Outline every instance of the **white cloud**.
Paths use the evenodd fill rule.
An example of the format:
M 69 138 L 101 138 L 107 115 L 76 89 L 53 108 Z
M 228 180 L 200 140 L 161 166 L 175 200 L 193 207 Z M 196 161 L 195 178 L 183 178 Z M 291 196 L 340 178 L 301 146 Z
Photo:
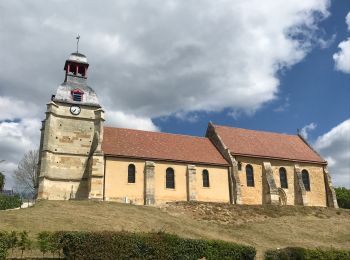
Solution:
M 138 117 L 151 118 L 201 110 L 208 111 L 219 111 L 225 108 L 252 111 L 260 108 L 263 104 L 276 98 L 279 84 L 277 73 L 280 69 L 288 68 L 301 61 L 319 39 L 316 35 L 318 22 L 328 15 L 329 0 L 298 0 L 284 1 L 266 0 L 262 6 L 260 1 L 202 0 L 200 6 L 196 0 L 180 1 L 165 0 L 145 1 L 105 1 L 101 3 L 82 1 L 57 1 L 47 5 L 44 0 L 34 2 L 20 1 L 5 2 L 0 0 L 0 15 L 7 26 L 0 27 L 0 40 L 2 44 L 0 59 L 5 66 L 0 71 L 0 85 L 4 87 L 0 95 L 13 96 L 21 100 L 28 100 L 41 108 L 63 79 L 62 68 L 68 53 L 75 50 L 75 35 L 79 32 L 81 36 L 80 50 L 88 56 L 90 63 L 89 82 L 99 95 L 102 106 Z
M 16 100 L 18 99 L 8 97 L 0 96 L 0 121 L 7 120 L 13 120 L 22 118 L 26 117 L 35 116 L 38 112 L 39 111 L 38 107 L 34 104 L 29 102 L 25 102 L 21 100 Z
M 39 119 L 33 118 L 28 118 L 18 122 L 0 122 L 0 160 L 4 160 L 6 161 L 0 164 L 0 170 L 3 170 L 7 179 L 5 188 L 12 188 L 14 184 L 12 176 L 13 172 L 17 165 L 20 160 L 27 151 L 35 149 L 38 149 L 39 144 L 40 128 L 41 124 Z
M 312 123 L 309 124 L 305 126 L 300 130 L 300 134 L 306 139 L 308 139 L 308 135 L 310 131 L 314 130 L 317 126 L 317 124 L 316 124 L 312 122 Z
M 114 111 L 110 110 L 106 112 L 106 126 L 120 127 L 125 128 L 129 128 L 143 130 L 155 131 L 159 131 L 159 128 L 153 124 L 152 120 L 150 118 L 142 117 L 138 117 L 134 115 L 130 114 L 126 114 L 120 111 Z
M 314 146 L 321 155 L 328 161 L 333 183 L 336 186 L 344 186 L 350 188 L 350 119 L 347 119 L 317 139 Z
M 348 39 L 339 43 L 338 48 L 340 49 L 337 53 L 333 54 L 333 59 L 335 63 L 335 69 L 341 71 L 345 73 L 350 73 L 350 38 L 346 38 Z M 347 15 L 345 20 L 349 31 L 350 31 L 350 11 Z
M 348 39 L 339 43 L 338 48 L 340 49 L 337 53 L 333 54 L 333 59 L 335 63 L 335 67 L 336 69 L 345 73 L 350 73 L 350 38 L 348 38 Z
M 349 32 L 350 30 L 350 12 L 349 12 L 346 17 L 346 22 Z

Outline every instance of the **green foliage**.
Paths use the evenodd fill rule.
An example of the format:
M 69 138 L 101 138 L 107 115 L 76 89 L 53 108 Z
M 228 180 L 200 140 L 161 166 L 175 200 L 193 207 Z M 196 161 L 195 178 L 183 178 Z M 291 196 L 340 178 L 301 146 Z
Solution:
M 315 260 L 313 259 L 322 260 L 350 260 L 350 251 L 330 249 L 331 250 L 315 249 L 308 249 L 297 247 L 289 247 L 284 249 L 270 250 L 266 251 L 264 259 L 267 260 Z
M 123 231 L 121 232 L 68 232 L 64 233 L 61 240 L 64 254 L 67 259 L 199 259 L 204 257 L 207 259 L 254 259 L 256 251 L 253 247 L 240 245 L 223 241 L 184 239 L 177 236 L 163 233 L 132 233 Z
M 17 247 L 18 240 L 18 237 L 16 231 L 12 231 L 12 232 L 8 234 L 8 245 L 10 250 L 11 248 L 12 252 L 13 254 L 13 250 Z
M 39 248 L 43 255 L 44 258 L 45 253 L 47 253 L 50 249 L 50 242 L 52 234 L 52 233 L 45 231 L 44 232 L 40 232 L 37 236 L 37 240 Z
M 21 206 L 21 200 L 19 196 L 20 195 L 8 196 L 0 195 L 0 210 L 10 209 L 15 208 L 17 208 Z
M 9 243 L 9 236 L 7 232 L 1 232 L 0 230 L 0 260 L 5 259 L 6 259 L 7 255 L 8 255 Z
M 3 173 L 1 171 L 0 173 L 0 192 L 2 192 L 4 187 L 5 181 L 5 177 Z
M 350 189 L 344 188 L 346 187 L 342 187 L 340 188 L 335 188 L 336 195 L 337 199 L 338 205 L 340 208 L 345 208 L 350 209 Z
M 17 244 L 17 247 L 21 250 L 21 254 L 23 258 L 23 252 L 26 250 L 31 249 L 32 243 L 32 242 L 29 238 L 28 233 L 25 231 L 23 231 L 19 233 L 19 236 L 20 238 Z

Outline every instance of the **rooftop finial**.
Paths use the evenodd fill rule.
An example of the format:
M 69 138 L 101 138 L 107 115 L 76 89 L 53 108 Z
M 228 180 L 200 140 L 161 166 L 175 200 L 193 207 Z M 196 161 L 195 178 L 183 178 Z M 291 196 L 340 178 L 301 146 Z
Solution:
M 78 34 L 77 38 L 76 36 L 77 42 L 77 53 L 80 53 L 78 51 L 79 43 L 80 35 Z

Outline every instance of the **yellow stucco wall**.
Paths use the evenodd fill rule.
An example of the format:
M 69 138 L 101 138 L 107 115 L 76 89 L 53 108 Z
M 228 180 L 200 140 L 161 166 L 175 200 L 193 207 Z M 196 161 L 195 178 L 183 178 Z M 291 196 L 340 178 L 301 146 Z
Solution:
M 132 160 L 116 158 L 112 158 L 108 157 L 106 160 L 105 179 L 105 199 L 110 200 L 122 202 L 131 202 L 136 204 L 144 205 L 144 172 L 145 162 L 141 160 Z M 134 164 L 136 172 L 135 175 L 135 183 L 128 183 L 128 168 L 129 164 Z
M 105 185 L 105 199 L 123 202 L 130 202 L 141 205 L 144 204 L 144 181 L 145 161 L 125 158 L 114 158 L 108 157 L 106 160 Z M 155 161 L 154 176 L 154 196 L 156 204 L 161 204 L 173 201 L 186 201 L 188 196 L 187 185 L 187 164 L 183 163 L 163 162 Z M 196 185 L 195 185 L 197 200 L 201 201 L 224 202 L 229 202 L 228 167 L 212 166 L 209 165 L 205 166 L 196 166 Z M 166 169 L 169 167 L 173 168 L 175 175 L 175 189 L 166 188 Z M 127 179 L 128 175 L 128 164 L 135 164 L 136 172 L 136 182 L 130 184 Z M 202 172 L 205 169 L 209 170 L 210 188 L 203 187 Z
M 203 166 L 196 166 L 196 183 L 197 199 L 198 201 L 217 202 L 229 202 L 230 200 L 229 194 L 228 171 L 228 167 L 210 166 L 205 167 Z M 204 169 L 207 169 L 209 173 L 209 181 L 210 187 L 203 187 L 202 173 Z
M 243 204 L 262 204 L 263 189 L 262 186 L 262 178 L 263 162 L 270 162 L 273 170 L 274 179 L 277 187 L 280 188 L 279 168 L 284 167 L 287 173 L 288 189 L 283 189 L 287 196 L 287 205 L 295 205 L 294 196 L 295 198 L 295 184 L 294 180 L 295 176 L 294 169 L 294 164 L 299 164 L 301 170 L 305 169 L 309 172 L 310 184 L 311 190 L 306 192 L 307 200 L 309 206 L 327 206 L 326 195 L 323 171 L 323 166 L 309 163 L 302 163 L 280 160 L 274 160 L 255 158 L 237 156 L 236 160 L 242 163 L 241 170 L 238 172 L 241 183 L 241 191 Z M 255 187 L 247 187 L 246 175 L 245 168 L 247 164 L 253 165 Z

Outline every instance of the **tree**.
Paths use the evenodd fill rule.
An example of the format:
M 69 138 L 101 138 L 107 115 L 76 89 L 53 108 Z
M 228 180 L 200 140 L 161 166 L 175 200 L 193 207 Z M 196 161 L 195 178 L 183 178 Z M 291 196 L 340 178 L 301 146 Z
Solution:
M 0 170 L 0 192 L 2 192 L 4 187 L 5 181 L 5 176 Z M 4 162 L 6 160 L 0 160 L 0 163 Z
M 17 185 L 21 188 L 25 189 L 32 193 L 35 191 L 37 183 L 37 167 L 39 154 L 38 150 L 30 150 L 30 151 L 26 153 L 19 163 L 18 166 L 17 170 L 14 171 L 15 180 Z
M 5 177 L 3 173 L 1 171 L 0 173 L 0 192 L 2 192 L 4 187 L 5 181 Z
M 344 187 L 338 187 L 340 188 L 335 188 L 335 190 L 337 198 L 338 206 L 341 208 L 346 208 L 350 209 L 350 189 L 348 189 Z

